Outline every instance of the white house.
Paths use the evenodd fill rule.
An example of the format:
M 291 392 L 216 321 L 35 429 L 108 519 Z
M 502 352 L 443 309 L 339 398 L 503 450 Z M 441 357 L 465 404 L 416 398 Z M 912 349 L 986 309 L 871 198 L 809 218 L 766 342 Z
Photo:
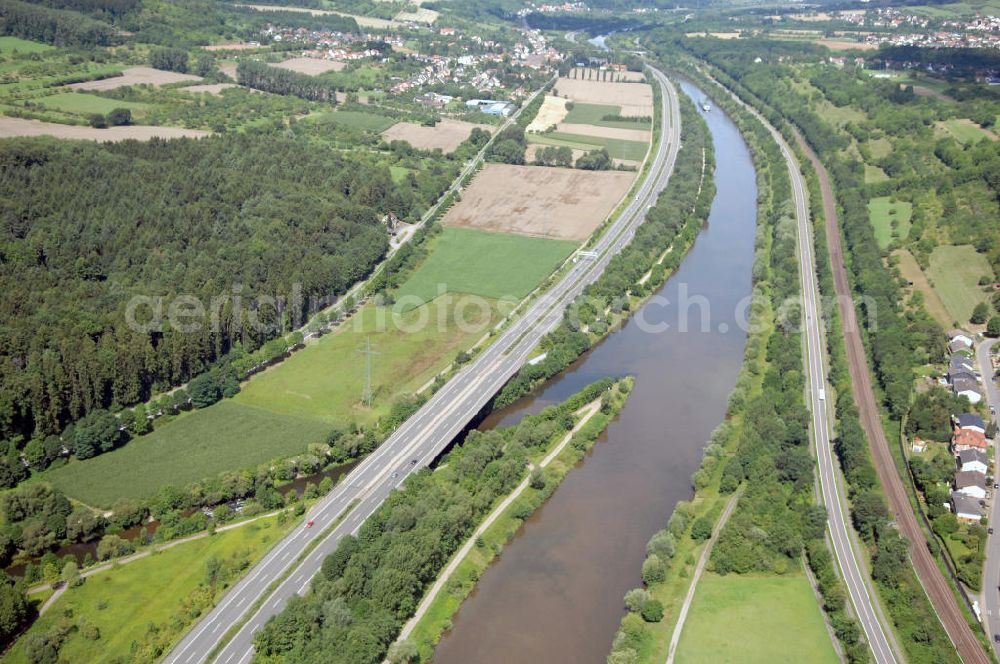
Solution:
M 955 475 L 955 488 L 957 492 L 976 499 L 985 499 L 986 495 L 986 488 L 985 473 L 970 471 L 958 471 Z
M 984 512 L 978 500 L 954 491 L 951 495 L 951 502 L 953 511 L 959 521 L 970 523 L 979 523 Z
M 979 432 L 985 434 L 986 430 L 986 426 L 984 420 L 979 415 L 972 413 L 963 413 L 954 418 L 956 425 L 961 429 L 965 429 L 974 430 Z
M 988 470 L 988 459 L 985 453 L 977 449 L 968 449 L 960 452 L 957 457 L 960 471 L 979 473 L 985 475 Z

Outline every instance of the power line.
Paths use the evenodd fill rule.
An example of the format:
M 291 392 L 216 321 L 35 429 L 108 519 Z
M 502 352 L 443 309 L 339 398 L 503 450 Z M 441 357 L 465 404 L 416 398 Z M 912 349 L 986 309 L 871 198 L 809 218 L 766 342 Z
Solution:
M 372 407 L 373 399 L 372 374 L 372 356 L 381 354 L 372 349 L 370 335 L 366 339 L 365 346 L 356 351 L 365 356 L 365 384 L 362 395 L 362 404 L 368 407 Z

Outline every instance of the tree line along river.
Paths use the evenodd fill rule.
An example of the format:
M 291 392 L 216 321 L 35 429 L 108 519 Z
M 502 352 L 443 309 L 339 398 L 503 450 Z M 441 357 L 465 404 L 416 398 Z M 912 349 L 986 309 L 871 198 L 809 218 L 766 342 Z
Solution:
M 483 420 L 480 429 L 512 425 L 525 415 L 566 399 L 594 380 L 610 375 L 632 374 L 637 381 L 624 409 L 584 460 L 522 528 L 480 580 L 455 617 L 453 629 L 443 636 L 433 658 L 436 664 L 543 662 L 604 663 L 624 610 L 621 599 L 627 590 L 642 584 L 639 574 L 648 537 L 664 526 L 676 502 L 691 497 L 691 476 L 698 467 L 709 434 L 722 420 L 742 362 L 747 333 L 739 326 L 741 302 L 750 295 L 756 215 L 756 175 L 747 147 L 735 125 L 718 109 L 703 114 L 711 132 L 716 158 L 716 194 L 707 224 L 681 265 L 655 297 L 642 306 L 628 323 L 535 393 Z M 682 91 L 698 105 L 706 96 L 692 84 L 681 81 Z M 701 305 L 707 310 L 709 326 L 702 330 Z M 687 332 L 680 328 L 685 310 L 689 321 Z

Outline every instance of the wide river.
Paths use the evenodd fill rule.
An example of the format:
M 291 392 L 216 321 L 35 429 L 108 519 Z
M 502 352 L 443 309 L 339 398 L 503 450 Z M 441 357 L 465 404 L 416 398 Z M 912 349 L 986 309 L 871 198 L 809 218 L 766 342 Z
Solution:
M 435 664 L 604 663 L 623 612 L 623 593 L 641 584 L 639 572 L 649 536 L 664 526 L 676 502 L 692 496 L 690 477 L 697 468 L 708 437 L 724 416 L 727 399 L 740 368 L 747 335 L 736 322 L 743 319 L 740 303 L 750 294 L 756 211 L 756 180 L 750 154 L 735 125 L 715 107 L 704 115 L 712 132 L 717 165 L 715 174 L 717 191 L 708 223 L 678 270 L 633 319 L 538 392 L 487 418 L 479 428 L 510 425 L 529 413 L 565 399 L 590 382 L 609 375 L 633 374 L 637 382 L 623 410 L 585 460 L 571 472 L 547 503 L 528 519 L 456 614 L 453 629 L 442 638 L 434 657 Z M 683 91 L 699 105 L 704 95 L 694 86 L 682 82 Z M 708 302 L 709 324 L 703 329 L 699 302 Z M 689 320 L 686 332 L 681 328 L 685 309 Z

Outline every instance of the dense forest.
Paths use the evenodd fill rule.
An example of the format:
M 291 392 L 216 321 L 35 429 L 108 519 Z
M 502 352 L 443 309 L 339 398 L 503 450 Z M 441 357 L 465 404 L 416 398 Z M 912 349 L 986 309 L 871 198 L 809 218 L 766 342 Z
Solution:
M 316 149 L 306 138 L 277 134 L 231 135 L 206 139 L 96 145 L 30 140 L 9 141 L 0 146 L 0 330 L 0 438 L 39 436 L 61 432 L 65 424 L 97 409 L 130 405 L 148 398 L 150 393 L 192 378 L 237 344 L 250 351 L 289 327 L 316 306 L 369 272 L 389 246 L 379 219 L 390 210 L 405 218 L 419 199 L 412 183 L 397 185 L 377 158 Z M 125 320 L 131 296 L 162 297 L 164 319 L 178 295 L 194 296 L 208 310 L 212 298 L 221 298 L 218 325 L 194 318 L 196 330 L 186 334 L 169 323 L 138 331 Z M 153 304 L 133 310 L 135 322 L 148 324 Z M 279 298 L 270 307 L 260 297 Z
M 336 86 L 328 80 L 250 60 L 243 60 L 238 64 L 237 79 L 240 84 L 250 88 L 281 95 L 290 95 L 309 100 L 336 104 Z
M 89 18 L 77 12 L 54 8 L 12 0 L 1 0 L 0 5 L 0 33 L 61 46 L 107 46 L 114 42 L 114 30 L 109 24 Z

